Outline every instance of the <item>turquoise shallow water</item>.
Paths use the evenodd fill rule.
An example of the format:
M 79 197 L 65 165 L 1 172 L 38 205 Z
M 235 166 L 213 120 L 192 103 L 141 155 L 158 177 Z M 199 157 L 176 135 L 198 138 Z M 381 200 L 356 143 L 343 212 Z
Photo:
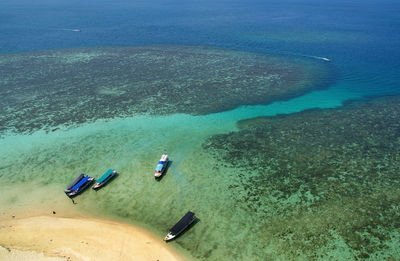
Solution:
M 77 207 L 97 216 L 112 218 L 142 224 L 161 237 L 173 221 L 177 219 L 189 209 L 197 213 L 201 220 L 200 225 L 195 226 L 180 242 L 184 247 L 196 237 L 203 237 L 202 233 L 218 237 L 212 230 L 204 230 L 207 226 L 202 226 L 217 218 L 216 213 L 220 210 L 224 212 L 225 206 L 218 202 L 227 202 L 223 193 L 218 193 L 223 183 L 217 180 L 218 173 L 211 171 L 212 165 L 201 151 L 201 144 L 204 138 L 212 134 L 234 129 L 235 121 L 219 116 L 200 116 L 175 115 L 159 118 L 138 118 L 100 122 L 68 130 L 49 133 L 40 132 L 27 136 L 7 137 L 1 140 L 2 170 L 16 174 L 11 177 L 3 172 L 1 180 L 6 183 L 32 182 L 39 186 L 56 183 L 61 193 L 66 185 L 79 171 L 98 176 L 109 167 L 117 169 L 120 174 L 111 184 L 96 193 L 89 191 L 76 198 Z M 154 167 L 165 147 L 168 151 L 172 162 L 166 175 L 159 183 L 153 179 Z M 198 241 L 199 252 L 195 254 L 201 257 L 208 246 Z M 215 128 L 208 128 L 212 122 Z M 4 193 L 1 198 L 7 197 Z M 210 206 L 213 211 L 209 211 Z
M 75 198 L 75 208 L 96 217 L 110 218 L 143 226 L 162 238 L 169 226 L 188 210 L 194 211 L 201 220 L 171 245 L 197 260 L 265 259 L 269 260 L 306 259 L 311 257 L 352 259 L 360 254 L 347 244 L 346 240 L 334 231 L 329 234 L 329 240 L 314 250 L 308 243 L 306 252 L 302 247 L 302 239 L 291 238 L 287 243 L 276 236 L 286 234 L 283 224 L 290 224 L 291 229 L 301 230 L 308 226 L 312 235 L 326 230 L 324 214 L 341 210 L 341 203 L 333 201 L 318 207 L 319 201 L 312 193 L 302 190 L 289 194 L 290 198 L 279 198 L 272 187 L 257 196 L 257 190 L 252 192 L 251 186 L 241 182 L 243 178 L 258 177 L 250 169 L 232 168 L 230 159 L 221 160 L 202 147 L 214 135 L 238 131 L 237 120 L 300 109 L 304 105 L 301 97 L 287 102 L 274 103 L 269 106 L 240 107 L 234 110 L 201 116 L 178 114 L 167 116 L 142 116 L 87 123 L 76 127 L 62 128 L 53 132 L 38 131 L 30 135 L 11 135 L 0 139 L 0 162 L 2 191 L 7 191 L 7 185 L 31 184 L 36 192 L 40 188 L 51 195 L 62 192 L 65 187 L 80 171 L 99 178 L 108 168 L 116 168 L 120 175 L 107 186 L 96 192 L 89 190 Z M 154 167 L 165 148 L 172 162 L 165 176 L 159 182 L 153 179 Z M 398 256 L 395 239 L 399 235 L 393 230 L 390 237 L 395 241 L 386 242 L 387 247 L 381 257 Z M 16 194 L 2 193 L 1 198 L 9 207 L 23 200 Z M 320 212 L 304 214 L 294 221 L 297 209 L 293 204 L 299 207 L 312 206 Z M 265 201 L 257 211 L 248 202 Z M 48 204 L 52 201 L 41 195 L 39 204 Z M 325 106 L 340 106 L 339 101 Z M 279 222 L 283 212 L 288 217 Z M 290 178 L 285 181 L 289 184 L 293 182 Z M 312 95 L 320 96 L 320 91 Z M 61 214 L 63 209 L 55 209 Z M 354 204 L 351 200 L 346 204 Z
M 169 226 L 189 209 L 196 212 L 201 221 L 172 244 L 198 260 L 307 260 L 325 256 L 340 260 L 363 259 L 367 256 L 348 240 L 331 230 L 331 240 L 317 250 L 304 249 L 268 237 L 282 231 L 288 238 L 294 231 L 284 231 L 273 215 L 277 210 L 271 207 L 257 213 L 247 207 L 245 200 L 237 201 L 248 196 L 249 187 L 231 187 L 241 183 L 242 176 L 253 177 L 251 171 L 245 172 L 234 168 L 209 154 L 202 146 L 212 136 L 238 130 L 237 121 L 254 117 L 293 113 L 316 108 L 337 108 L 350 99 L 361 99 L 371 96 L 395 95 L 400 93 L 399 82 L 400 55 L 398 48 L 400 41 L 399 3 L 392 1 L 337 1 L 326 3 L 315 1 L 216 1 L 196 2 L 156 1 L 140 2 L 116 1 L 112 3 L 89 1 L 82 3 L 77 1 L 41 2 L 1 1 L 0 9 L 0 54 L 76 47 L 113 46 L 187 45 L 225 48 L 255 53 L 279 55 L 290 59 L 301 58 L 324 63 L 319 57 L 330 57 L 332 61 L 329 66 L 336 76 L 326 89 L 313 91 L 289 100 L 278 100 L 266 105 L 241 106 L 232 110 L 199 116 L 176 114 L 165 116 L 139 116 L 102 120 L 65 127 L 61 126 L 54 132 L 37 131 L 30 134 L 11 134 L 0 138 L 0 197 L 12 206 L 19 198 L 7 196 L 7 184 L 55 185 L 60 193 L 77 173 L 84 172 L 98 177 L 109 168 L 116 168 L 121 175 L 99 192 L 88 191 L 77 197 L 77 207 L 96 216 L 114 218 L 142 225 L 161 237 Z M 337 213 L 342 202 L 337 201 L 317 209 L 321 215 L 304 214 L 291 220 L 293 230 L 305 227 L 312 229 L 312 235 L 318 234 L 319 227 L 305 226 L 305 224 L 323 223 L 324 213 Z M 363 240 L 375 243 L 386 242 L 387 249 L 379 257 L 398 259 L 398 227 L 386 233 L 385 238 L 380 235 Z M 165 177 L 158 183 L 152 177 L 155 165 L 164 149 L 169 153 L 172 163 Z M 290 207 L 304 197 L 313 199 L 311 194 L 298 192 L 290 198 L 275 202 L 283 208 Z M 70 28 L 82 28 L 80 33 L 64 30 Z M 353 217 L 356 226 L 360 213 L 356 211 Z M 271 196 L 264 199 L 271 203 L 275 198 Z M 251 224 L 263 224 L 265 230 Z M 361 195 L 354 202 L 363 203 Z M 1 115 L 7 115 L 8 111 L 2 110 Z M 116 90 L 102 90 L 111 93 Z

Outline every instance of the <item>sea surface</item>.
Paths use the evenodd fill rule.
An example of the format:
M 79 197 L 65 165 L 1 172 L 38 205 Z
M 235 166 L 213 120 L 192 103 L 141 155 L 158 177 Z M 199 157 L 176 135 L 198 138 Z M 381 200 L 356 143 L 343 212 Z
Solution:
M 88 191 L 76 198 L 77 207 L 99 217 L 106 217 L 142 225 L 161 238 L 169 227 L 189 210 L 195 212 L 200 221 L 171 244 L 196 260 L 311 260 L 400 259 L 400 225 L 393 221 L 399 214 L 400 205 L 391 199 L 398 197 L 399 149 L 391 146 L 400 140 L 394 111 L 386 117 L 380 113 L 396 107 L 399 100 L 390 100 L 391 108 L 370 105 L 372 110 L 348 109 L 348 101 L 365 101 L 379 97 L 400 95 L 400 3 L 396 1 L 334 1 L 300 0 L 268 1 L 121 1 L 44 1 L 2 0 L 0 4 L 0 49 L 1 61 L 24 54 L 41 56 L 49 50 L 56 51 L 97 48 L 145 47 L 200 48 L 252 55 L 271 55 L 280 59 L 319 65 L 329 72 L 323 85 L 307 92 L 258 103 L 242 101 L 232 109 L 217 108 L 210 113 L 176 110 L 171 113 L 153 114 L 141 113 L 124 113 L 94 117 L 100 109 L 90 109 L 91 119 L 66 124 L 65 120 L 49 129 L 33 123 L 30 131 L 18 131 L 9 124 L 0 127 L 0 197 L 11 206 L 19 201 L 17 194 L 8 195 L 6 186 L 30 183 L 35 190 L 56 185 L 62 194 L 65 185 L 79 173 L 87 173 L 98 177 L 111 167 L 121 172 L 118 178 L 98 192 Z M 266 116 L 281 123 L 274 125 L 285 138 L 286 126 L 300 126 L 300 122 L 308 120 L 317 126 L 303 110 L 313 111 L 323 109 L 321 114 L 311 114 L 333 124 L 332 129 L 346 127 L 335 116 L 348 117 L 359 123 L 346 135 L 348 155 L 371 155 L 362 150 L 351 150 L 351 143 L 361 148 L 363 140 L 375 141 L 380 134 L 354 138 L 364 126 L 373 126 L 366 113 L 377 113 L 381 127 L 393 129 L 392 138 L 374 149 L 374 157 L 388 160 L 393 177 L 392 198 L 380 198 L 386 205 L 352 215 L 335 215 L 328 225 L 324 221 L 332 212 L 342 213 L 341 204 L 351 210 L 361 202 L 371 188 L 352 179 L 347 184 L 351 191 L 337 189 L 334 195 L 325 198 L 323 191 L 310 190 L 310 178 L 305 175 L 290 176 L 280 180 L 291 187 L 277 192 L 271 187 L 255 187 L 254 180 L 264 173 L 272 179 L 282 173 L 273 168 L 290 169 L 289 165 L 259 170 L 265 161 L 259 157 L 250 163 L 234 165 L 229 158 L 246 161 L 246 152 L 252 153 L 256 136 L 260 142 L 270 137 L 262 126 L 260 133 L 237 124 L 241 121 Z M 165 149 L 172 161 L 165 176 L 158 182 L 152 178 L 155 165 Z M 321 184 L 328 187 L 328 181 L 345 179 L 348 173 L 364 166 L 349 163 L 347 170 L 337 167 Z M 17 99 L 1 99 L 2 120 L 10 111 Z M 344 152 L 328 149 L 329 145 L 317 142 L 323 152 L 334 157 Z M 12 80 L 0 77 L 0 87 L 4 93 L 13 94 L 13 89 L 4 90 Z M 361 222 L 364 216 L 382 212 L 382 217 L 369 222 Z M 17 86 L 21 101 L 35 102 L 35 96 L 25 98 L 22 86 Z M 376 194 L 386 186 L 390 179 L 384 178 L 380 187 L 373 187 Z M 338 137 L 321 128 L 320 137 Z M 49 115 L 56 115 L 60 108 L 48 106 Z M 89 73 L 85 81 L 100 81 Z M 291 158 L 281 152 L 277 161 Z M 54 87 L 63 86 L 65 74 Z M 156 74 L 157 68 L 148 67 L 147 72 Z M 109 92 L 103 88 L 103 93 L 116 94 L 111 86 Z M 292 147 L 289 140 L 279 148 Z M 28 71 L 31 64 L 19 64 Z M 299 228 L 310 228 L 310 235 L 305 232 Z M 42 84 L 32 85 L 40 92 Z M 391 218 L 384 218 L 389 208 Z M 363 175 L 371 172 L 366 166 Z M 341 144 L 337 138 L 331 144 Z M 303 146 L 310 140 L 305 136 Z M 24 112 L 34 109 L 23 107 Z M 380 184 L 379 179 L 370 184 Z M 235 133 L 244 133 L 237 138 Z

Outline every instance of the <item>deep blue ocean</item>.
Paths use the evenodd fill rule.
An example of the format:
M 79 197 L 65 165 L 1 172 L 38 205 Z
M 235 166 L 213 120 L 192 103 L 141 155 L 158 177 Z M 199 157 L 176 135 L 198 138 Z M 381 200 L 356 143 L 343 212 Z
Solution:
M 44 1 L 14 1 L 2 0 L 0 4 L 0 53 L 16 53 L 37 50 L 91 46 L 136 46 L 165 44 L 170 45 L 188 45 L 217 47 L 263 53 L 268 53 L 298 56 L 308 56 L 329 57 L 337 72 L 336 85 L 330 88 L 337 88 L 352 97 L 383 95 L 400 93 L 400 87 L 398 83 L 400 79 L 400 3 L 396 1 L 338 1 L 296 0 L 274 1 L 140 1 Z M 82 32 L 62 30 L 80 28 Z

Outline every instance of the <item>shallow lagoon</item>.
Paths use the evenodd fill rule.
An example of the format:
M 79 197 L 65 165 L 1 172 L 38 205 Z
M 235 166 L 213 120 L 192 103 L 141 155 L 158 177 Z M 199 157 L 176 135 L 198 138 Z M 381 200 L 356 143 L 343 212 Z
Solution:
M 306 149 L 307 137 L 292 133 L 300 143 L 291 143 L 291 138 L 276 139 L 278 145 L 261 149 L 254 144 L 253 134 L 247 137 L 247 126 L 257 125 L 259 120 L 240 123 L 238 130 L 236 123 L 243 114 L 238 110 L 200 116 L 177 114 L 166 116 L 147 116 L 109 120 L 101 120 L 71 128 L 65 128 L 52 132 L 39 131 L 29 135 L 6 136 L 1 141 L 1 176 L 2 192 L 8 184 L 23 184 L 28 182 L 36 188 L 42 188 L 51 195 L 61 193 L 67 183 L 80 171 L 99 177 L 111 166 L 121 172 L 119 177 L 98 192 L 86 191 L 74 200 L 78 203 L 74 207 L 87 214 L 140 224 L 162 237 L 173 220 L 177 220 L 188 210 L 194 211 L 201 220 L 171 245 L 199 260 L 263 259 L 277 260 L 337 257 L 348 259 L 370 257 L 398 257 L 396 243 L 399 236 L 396 227 L 396 194 L 393 185 L 396 176 L 387 176 L 400 168 L 395 159 L 399 157 L 398 147 L 394 143 L 390 153 L 382 149 L 375 157 L 392 158 L 390 169 L 383 165 L 382 175 L 374 177 L 370 171 L 377 166 L 373 160 L 362 168 L 358 164 L 338 165 L 341 171 L 336 172 L 328 165 L 329 176 L 318 172 L 327 156 L 336 162 L 343 158 L 343 151 L 331 147 L 337 139 L 330 133 L 318 132 L 318 128 L 313 128 L 313 124 L 324 124 L 317 119 L 332 122 L 328 129 L 334 130 L 346 120 L 354 121 L 349 115 L 358 119 L 355 123 L 358 130 L 369 125 L 364 125 L 364 116 L 374 111 L 381 115 L 374 124 L 384 124 L 388 120 L 398 117 L 398 99 L 391 101 L 391 113 L 384 113 L 387 102 L 368 104 L 360 109 L 350 107 L 341 113 L 342 109 L 323 111 L 307 112 L 289 117 L 268 119 L 271 130 L 261 130 L 256 141 L 267 142 L 291 131 L 301 130 L 298 126 L 307 126 L 318 133 L 311 133 L 320 140 L 331 139 L 332 144 L 308 145 L 326 153 L 292 154 L 286 149 Z M 165 176 L 158 182 L 153 179 L 154 167 L 160 155 L 166 147 L 172 162 Z M 347 156 L 359 156 L 359 139 L 380 139 L 379 133 L 358 132 L 357 139 L 346 139 Z M 8 202 L 9 206 L 23 204 L 24 197 L 12 192 L 11 196 L 2 193 L 2 202 Z M 308 169 L 307 162 L 318 165 L 310 175 L 299 167 Z M 240 157 L 242 151 L 247 151 L 254 161 L 250 166 L 248 160 Z M 396 142 L 395 122 L 391 122 L 393 128 L 385 128 L 394 134 L 389 138 Z M 43 205 L 52 200 L 42 195 L 38 197 Z M 347 163 L 360 162 L 356 159 L 348 159 Z M 349 179 L 346 183 L 340 182 L 343 177 Z M 379 213 L 386 213 L 382 220 Z M 363 158 L 367 164 L 370 157 Z M 367 199 L 377 204 L 368 204 Z M 364 194 L 371 190 L 376 192 Z M 278 160 L 285 161 L 283 165 Z

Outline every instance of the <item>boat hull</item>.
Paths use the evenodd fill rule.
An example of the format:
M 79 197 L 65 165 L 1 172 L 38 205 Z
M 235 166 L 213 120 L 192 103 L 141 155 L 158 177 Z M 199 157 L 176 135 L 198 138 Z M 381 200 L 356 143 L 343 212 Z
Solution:
M 96 190 L 102 187 L 103 185 L 99 183 L 97 183 L 91 188 L 95 190 Z
M 154 173 L 154 177 L 155 179 L 159 178 L 164 174 L 164 170 L 159 173 L 157 172 Z
M 168 233 L 164 239 L 163 240 L 167 242 L 172 240 L 177 236 L 172 234 L 173 233 Z

